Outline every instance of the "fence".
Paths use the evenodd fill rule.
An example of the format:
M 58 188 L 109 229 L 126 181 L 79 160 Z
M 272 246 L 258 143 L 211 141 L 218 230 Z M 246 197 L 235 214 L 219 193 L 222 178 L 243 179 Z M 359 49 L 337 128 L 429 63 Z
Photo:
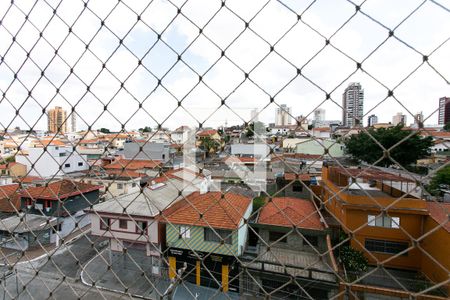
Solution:
M 3 298 L 20 299 L 76 298 L 219 299 L 370 299 L 389 296 L 393 299 L 447 299 L 449 290 L 449 142 L 450 107 L 449 88 L 450 7 L 447 1 L 304 1 L 264 0 L 258 1 L 152 0 L 146 1 L 54 0 L 16 1 L 0 2 L 0 245 Z

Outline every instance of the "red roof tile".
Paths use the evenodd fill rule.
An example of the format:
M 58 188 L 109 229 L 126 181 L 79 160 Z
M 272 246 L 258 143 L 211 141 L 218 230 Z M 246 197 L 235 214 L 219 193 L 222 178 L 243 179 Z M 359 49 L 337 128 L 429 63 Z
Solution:
M 252 201 L 250 198 L 233 193 L 226 193 L 223 199 L 221 192 L 209 192 L 202 195 L 198 192 L 194 192 L 184 199 L 181 200 L 169 208 L 163 211 L 163 216 L 160 221 L 176 224 L 209 227 L 227 229 L 237 229 L 241 220 Z
M 161 161 L 153 160 L 135 160 L 121 159 L 119 160 L 114 162 L 108 165 L 104 166 L 105 169 L 123 169 L 130 170 L 149 169 L 154 169 L 160 167 L 162 163 Z
M 303 174 L 289 173 L 285 173 L 284 175 L 284 179 L 286 180 L 293 181 L 297 180 L 306 181 L 311 181 L 312 174 Z
M 19 163 L 13 162 L 9 162 L 11 163 L 1 164 L 0 165 L 0 170 L 4 169 L 8 169 L 13 166 Z
M 303 199 L 287 197 L 278 197 L 272 199 L 272 201 L 266 204 L 261 210 L 259 215 L 258 222 L 260 224 L 288 227 L 296 226 L 300 228 L 319 230 L 324 230 L 324 225 L 320 222 L 320 217 L 315 207 L 311 201 Z
M 40 181 L 44 180 L 43 178 L 35 176 L 25 176 L 27 177 L 22 177 L 17 179 L 16 182 L 24 183 L 25 184 L 32 183 L 36 181 Z
M 20 209 L 19 184 L 9 184 L 11 185 L 6 185 L 0 186 L 0 211 L 3 212 L 15 212 Z
M 78 182 L 67 180 L 62 180 L 55 182 L 49 183 L 47 187 L 44 186 L 40 187 L 32 187 L 25 190 L 20 193 L 21 196 L 27 198 L 38 199 L 57 200 L 66 198 L 86 193 L 100 189 L 101 187 L 99 186 Z
M 204 137 L 215 135 L 217 132 L 217 130 L 211 129 L 209 130 L 204 130 L 200 132 L 197 133 L 197 136 Z
M 432 218 L 439 224 L 444 224 L 443 227 L 446 231 L 450 232 L 450 224 L 449 220 L 450 210 L 450 203 L 443 203 L 427 202 L 427 207 L 431 218 Z

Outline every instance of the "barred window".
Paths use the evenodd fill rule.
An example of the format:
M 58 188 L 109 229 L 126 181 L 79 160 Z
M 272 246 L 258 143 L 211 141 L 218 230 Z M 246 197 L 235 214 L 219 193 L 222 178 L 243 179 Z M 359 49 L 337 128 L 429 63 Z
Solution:
M 368 225 L 371 226 L 381 227 L 398 229 L 400 225 L 400 217 L 392 217 L 384 215 L 385 216 L 368 215 Z
M 404 242 L 399 242 L 383 240 L 367 239 L 365 241 L 365 248 L 370 251 L 391 254 L 396 254 L 401 252 L 408 248 L 408 243 Z M 407 255 L 407 252 L 402 255 Z

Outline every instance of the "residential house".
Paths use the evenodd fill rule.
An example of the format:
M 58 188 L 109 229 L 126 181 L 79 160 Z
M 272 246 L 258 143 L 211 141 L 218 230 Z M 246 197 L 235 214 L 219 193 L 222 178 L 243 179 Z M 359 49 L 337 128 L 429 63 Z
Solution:
M 316 176 L 312 174 L 302 173 L 286 172 L 283 176 L 279 176 L 276 181 L 277 185 L 278 196 L 294 197 L 306 199 L 312 199 L 314 192 L 312 192 L 313 186 L 317 185 Z
M 188 126 L 181 126 L 171 132 L 171 142 L 177 144 L 183 144 L 187 142 L 192 132 L 191 128 Z
M 325 139 L 321 139 L 315 138 L 317 139 L 308 139 L 300 142 L 296 144 L 295 153 L 298 153 L 314 155 L 322 155 L 325 157 L 331 157 L 335 158 L 344 156 L 344 145 L 334 140 Z
M 174 278 L 176 270 L 186 263 L 187 267 L 184 275 L 186 280 L 202 286 L 215 287 L 222 287 L 223 292 L 232 291 L 239 291 L 239 281 L 236 276 L 241 272 L 236 258 L 244 252 L 248 231 L 247 221 L 252 211 L 252 199 L 245 196 L 229 192 L 223 194 L 219 192 L 211 192 L 205 193 L 195 192 L 163 211 L 160 222 L 166 222 L 166 240 L 169 265 L 169 277 Z
M 132 141 L 124 143 L 124 158 L 131 160 L 142 160 L 159 161 L 163 163 L 167 163 L 169 161 L 173 158 L 174 151 L 171 150 L 169 143 L 161 143 L 142 141 Z
M 50 243 L 51 236 L 57 224 L 57 218 L 32 214 L 27 214 L 21 213 L 18 215 L 11 216 L 1 220 L 0 225 L 0 235 L 1 247 L 23 251 L 35 247 L 42 247 Z
M 249 235 L 247 251 L 241 258 L 244 266 L 251 275 L 243 274 L 242 281 L 247 283 L 247 287 L 243 292 L 251 296 L 262 297 L 264 292 L 273 292 L 272 297 L 281 299 L 297 299 L 301 298 L 328 299 L 337 292 L 338 286 L 335 274 L 337 268 L 329 240 L 327 225 L 311 200 L 287 197 L 275 197 L 261 208 L 255 221 L 250 223 L 251 229 Z M 260 285 L 264 287 L 264 291 L 260 289 Z M 293 298 L 289 295 L 295 295 Z
M 208 130 L 204 130 L 197 132 L 196 137 L 196 145 L 197 147 L 204 146 L 203 144 L 206 139 L 207 139 L 211 140 L 212 144 L 210 149 L 205 149 L 203 150 L 208 150 L 211 152 L 217 151 L 217 150 L 221 149 L 224 144 L 221 137 L 216 129 L 208 129 Z
M 269 145 L 265 144 L 259 144 L 249 143 L 245 144 L 243 143 L 240 143 L 236 144 L 231 144 L 231 155 L 233 155 L 239 157 L 251 157 L 259 159 L 269 159 L 270 157 L 270 149 Z
M 9 184 L 7 185 L 0 185 L 0 215 L 5 216 L 17 213 L 21 210 L 20 200 L 19 191 L 20 193 L 20 188 L 19 184 Z
M 16 162 L 20 163 L 26 166 L 28 171 L 28 175 L 33 176 L 45 177 L 60 176 L 70 173 L 86 170 L 89 168 L 86 155 L 81 155 L 74 151 L 72 146 L 69 146 L 58 140 L 50 141 L 52 140 L 43 140 L 28 149 L 28 153 L 26 155 L 25 153 L 16 155 Z
M 448 233 L 443 227 L 430 235 L 430 231 L 436 226 L 436 221 L 445 223 L 437 210 L 433 207 L 430 213 L 430 204 L 416 195 L 413 180 L 372 168 L 346 168 L 325 164 L 322 173 L 322 201 L 325 208 L 324 212 L 332 216 L 338 228 L 351 235 L 350 246 L 363 252 L 368 260 L 370 265 L 375 266 L 381 263 L 392 272 L 402 273 L 402 276 L 410 276 L 415 280 L 422 275 L 428 279 L 441 281 L 449 277 L 442 276 L 443 272 L 441 265 L 446 266 L 448 275 L 449 259 L 438 252 L 446 253 L 450 252 L 450 244 L 444 242 L 448 240 Z M 374 285 L 381 284 L 385 287 L 389 283 L 390 291 L 378 290 L 380 294 L 404 297 L 404 288 L 391 281 L 383 281 L 382 274 L 373 274 L 378 276 L 370 276 L 361 281 L 366 285 Z M 361 286 L 355 287 L 362 297 L 371 295 L 374 291 Z M 415 240 L 426 247 L 434 257 L 434 264 L 428 263 L 430 258 L 422 249 L 417 246 Z M 419 284 L 409 280 L 401 283 L 416 292 Z M 440 243 L 432 243 L 438 239 Z
M 92 205 L 98 203 L 100 186 L 64 179 L 59 181 L 49 183 L 44 186 L 27 188 L 20 193 L 21 199 L 21 208 L 28 214 L 56 217 L 58 223 L 54 233 L 50 235 L 50 242 L 59 242 L 59 239 L 64 237 L 76 230 L 89 225 L 90 221 L 86 216 L 84 210 Z
M 14 177 L 14 178 L 26 176 L 27 172 L 27 167 L 23 164 L 15 162 L 11 162 L 4 164 L 0 164 L 0 176 L 7 176 Z
M 85 171 L 76 176 L 71 177 L 73 180 L 94 185 L 101 186 L 100 191 L 105 199 L 111 199 L 121 195 L 139 192 L 142 184 L 148 176 L 146 174 L 138 173 L 133 171 L 113 169 Z
M 86 155 L 87 159 L 89 160 L 94 159 L 94 160 L 99 159 L 104 156 L 106 155 L 106 142 L 99 139 L 83 139 L 76 143 L 75 142 L 77 151 L 80 155 Z
M 145 255 L 150 256 L 154 274 L 160 274 L 161 258 L 163 242 L 165 239 L 165 225 L 161 224 L 159 218 L 160 212 L 172 205 L 182 198 L 196 191 L 207 189 L 204 177 L 183 169 L 171 171 L 163 176 L 153 179 L 150 184 L 141 190 L 120 196 L 95 205 L 92 209 L 86 210 L 90 214 L 91 222 L 91 235 L 106 237 L 110 239 L 110 250 L 112 256 L 122 256 L 124 249 L 128 249 L 136 251 L 143 251 Z
M 316 137 L 317 138 L 330 139 L 331 137 L 331 128 L 329 127 L 316 127 L 311 130 L 312 136 Z
M 131 171 L 139 173 L 145 174 L 151 177 L 155 177 L 158 174 L 162 167 L 162 162 L 158 160 L 150 160 L 128 159 L 120 159 L 115 161 L 110 164 L 105 165 L 103 168 L 106 170 L 122 170 Z

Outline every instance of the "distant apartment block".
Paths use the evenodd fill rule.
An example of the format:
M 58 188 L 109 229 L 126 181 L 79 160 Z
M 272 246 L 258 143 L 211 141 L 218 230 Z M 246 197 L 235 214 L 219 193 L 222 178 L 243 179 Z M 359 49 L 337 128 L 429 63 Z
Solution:
M 348 87 L 345 90 L 343 96 L 343 101 L 342 105 L 343 109 L 343 126 L 350 127 L 354 127 L 360 124 L 362 125 L 364 97 L 364 91 L 360 83 L 350 83 Z
M 440 125 L 444 125 L 450 122 L 450 97 L 441 97 L 439 100 L 439 105 L 438 120 L 438 124 Z
M 400 112 L 397 113 L 397 114 L 393 116 L 392 120 L 392 124 L 395 126 L 399 125 L 400 124 L 406 125 L 407 119 L 407 115 L 403 114 Z
M 67 117 L 67 113 L 62 107 L 56 106 L 55 108 L 48 110 L 47 115 L 48 113 L 48 131 L 54 133 L 60 133 L 65 134 L 68 130 L 67 122 L 66 121 Z
M 276 109 L 275 124 L 277 126 L 282 126 L 291 125 L 292 123 L 292 116 L 291 118 L 292 112 L 292 108 L 287 106 L 286 104 L 282 104 Z
M 378 123 L 378 117 L 374 114 L 373 114 L 369 116 L 368 119 L 368 127 L 372 127 L 376 124 Z

